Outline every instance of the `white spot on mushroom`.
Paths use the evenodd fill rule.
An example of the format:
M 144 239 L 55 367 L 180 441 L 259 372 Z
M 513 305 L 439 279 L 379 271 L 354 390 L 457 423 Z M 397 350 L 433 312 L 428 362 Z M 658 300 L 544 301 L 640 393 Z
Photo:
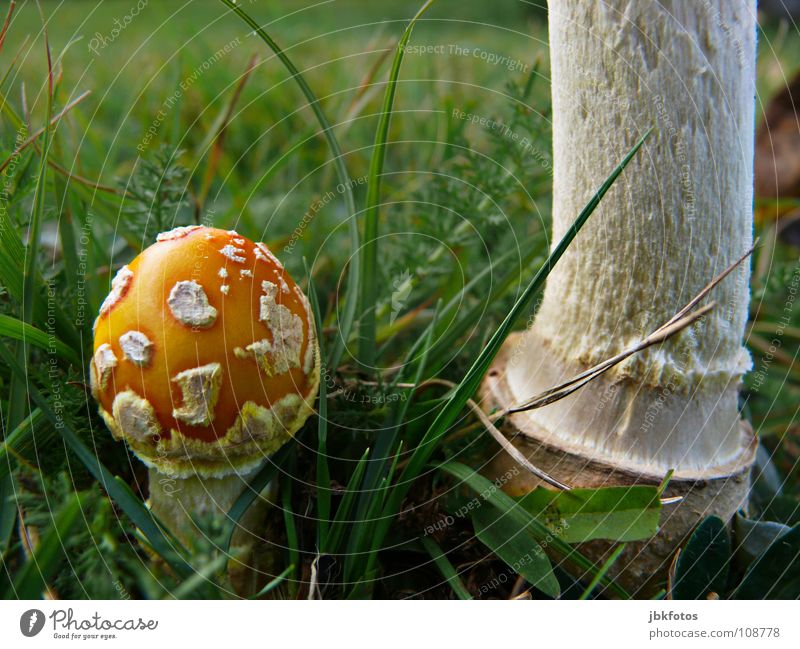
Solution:
M 222 379 L 222 369 L 220 363 L 216 362 L 182 371 L 171 380 L 178 384 L 182 392 L 183 402 L 179 408 L 173 409 L 172 414 L 175 418 L 193 426 L 208 426 L 214 419 L 214 411 L 219 395 Z
M 241 269 L 240 272 L 240 279 L 244 279 L 242 278 L 247 277 L 253 278 L 253 272 L 248 269 Z
M 226 268 L 222 267 L 223 268 L 220 268 L 218 272 L 218 276 L 223 279 L 227 278 L 228 276 L 228 272 Z
M 245 243 L 245 239 L 241 238 L 237 238 L 235 237 L 231 240 L 238 246 L 243 246 Z
M 154 408 L 149 402 L 130 390 L 126 390 L 116 395 L 112 407 L 113 417 L 123 434 L 127 437 L 140 442 L 144 442 L 149 438 L 160 434 L 161 428 L 155 415 Z
M 260 297 L 260 309 L 259 320 L 266 322 L 269 318 L 269 310 L 275 303 L 275 297 L 277 289 L 277 285 L 269 281 L 265 280 L 262 283 L 262 290 L 264 295 Z
M 232 428 L 225 434 L 231 442 L 236 443 L 257 442 L 261 453 L 270 455 L 280 449 L 291 437 L 297 428 L 298 416 L 302 410 L 303 402 L 297 394 L 289 394 L 273 404 L 270 408 L 259 405 L 251 401 L 246 401 Z
M 104 343 L 97 348 L 94 355 L 93 360 L 96 373 L 96 377 L 93 377 L 97 384 L 100 390 L 104 390 L 108 384 L 108 380 L 114 368 L 117 366 L 118 360 L 112 348 L 108 343 Z
M 131 330 L 120 336 L 119 343 L 124 355 L 125 359 L 141 367 L 149 365 L 152 356 L 153 344 L 145 334 L 139 331 Z
M 191 232 L 201 228 L 201 225 L 192 225 L 188 226 L 183 226 L 177 227 L 169 231 L 158 234 L 157 239 L 158 242 L 173 240 L 185 237 Z
M 284 294 L 288 294 L 290 291 L 289 285 L 288 284 L 283 276 L 279 276 L 279 280 L 281 284 L 281 289 Z
M 110 292 L 103 302 L 100 308 L 100 314 L 104 315 L 117 303 L 123 298 L 129 289 L 134 274 L 127 266 L 123 266 L 117 273 L 112 281 Z
M 228 230 L 227 233 L 228 234 L 232 236 L 237 237 L 239 236 L 238 232 L 236 230 L 230 229 L 232 230 Z
M 242 255 L 246 252 L 242 249 L 229 244 L 228 244 L 221 248 L 219 252 L 226 257 L 232 261 L 238 263 L 244 263 L 247 259 Z
M 224 284 L 220 286 L 220 290 L 224 295 L 228 295 L 229 294 L 230 286 L 225 284 Z
M 260 298 L 260 312 L 259 319 L 264 322 L 272 334 L 272 340 L 267 357 L 269 365 L 273 371 L 279 374 L 285 373 L 292 367 L 300 367 L 300 356 L 303 340 L 303 330 L 302 319 L 285 306 L 276 302 L 277 285 L 266 280 L 261 282 L 264 293 Z
M 270 355 L 272 351 L 272 346 L 269 340 L 265 338 L 250 344 L 244 349 L 240 347 L 234 348 L 234 354 L 237 358 L 242 359 L 251 358 L 255 359 L 261 369 L 269 376 L 273 376 L 273 368 L 270 361 Z
M 168 298 L 168 305 L 173 316 L 184 325 L 194 327 L 207 328 L 214 324 L 217 314 L 217 310 L 209 304 L 205 291 L 196 281 L 179 281 L 173 287 Z
M 262 261 L 271 261 L 278 269 L 283 270 L 283 266 L 280 262 L 263 242 L 257 242 L 255 245 L 254 251 L 256 258 Z

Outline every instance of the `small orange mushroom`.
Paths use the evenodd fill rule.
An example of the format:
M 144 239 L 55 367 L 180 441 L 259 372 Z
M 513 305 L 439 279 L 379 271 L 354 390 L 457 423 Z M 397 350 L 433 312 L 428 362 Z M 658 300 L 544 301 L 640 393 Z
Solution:
M 155 243 L 118 272 L 94 326 L 94 354 L 90 366 L 92 391 L 104 420 L 115 438 L 125 440 L 136 455 L 151 468 L 150 505 L 180 537 L 185 537 L 186 525 L 176 511 L 175 493 L 181 492 L 184 509 L 191 500 L 194 516 L 206 510 L 226 510 L 242 490 L 242 478 L 286 443 L 312 413 L 319 382 L 319 351 L 308 300 L 267 247 L 232 232 L 201 226 L 187 226 L 160 234 Z M 166 489 L 164 477 L 179 482 Z

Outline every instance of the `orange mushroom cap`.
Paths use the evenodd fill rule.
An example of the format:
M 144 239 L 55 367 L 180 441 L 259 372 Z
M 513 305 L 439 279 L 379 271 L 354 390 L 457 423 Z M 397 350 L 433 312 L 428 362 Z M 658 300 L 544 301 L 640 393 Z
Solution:
M 263 243 L 255 243 L 233 232 L 200 226 L 187 226 L 159 235 L 156 242 L 118 272 L 95 323 L 94 352 L 90 365 L 92 391 L 104 420 L 114 436 L 125 441 L 146 464 L 172 476 L 220 476 L 249 470 L 280 448 L 299 429 L 311 413 L 319 384 L 319 349 L 307 298 Z

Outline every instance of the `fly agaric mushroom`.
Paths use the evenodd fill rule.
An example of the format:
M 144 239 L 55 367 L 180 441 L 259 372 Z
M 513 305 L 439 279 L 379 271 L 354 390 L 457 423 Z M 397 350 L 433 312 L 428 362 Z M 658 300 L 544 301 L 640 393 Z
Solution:
M 319 383 L 319 351 L 308 300 L 267 247 L 229 231 L 190 225 L 160 234 L 156 242 L 118 272 L 94 326 L 94 355 L 90 365 L 92 390 L 102 416 L 115 439 L 126 441 L 132 450 L 150 469 L 150 508 L 180 540 L 189 541 L 195 532 L 190 518 L 209 513 L 224 514 L 243 490 L 246 476 L 289 440 L 311 414 Z

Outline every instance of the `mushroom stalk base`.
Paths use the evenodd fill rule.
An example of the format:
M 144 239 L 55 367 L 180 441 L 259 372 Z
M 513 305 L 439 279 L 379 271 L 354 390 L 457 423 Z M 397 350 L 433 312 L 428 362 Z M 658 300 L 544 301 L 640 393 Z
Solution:
M 211 518 L 224 522 L 228 520 L 228 512 L 247 486 L 248 480 L 258 468 L 245 475 L 234 474 L 220 478 L 200 478 L 195 476 L 184 478 L 174 478 L 149 468 L 149 508 L 162 524 L 183 544 L 195 548 L 202 539 L 203 532 L 196 522 Z M 265 544 L 271 487 L 269 485 L 238 522 L 231 543 L 231 556 L 228 568 L 229 577 L 236 592 L 243 595 L 252 594 L 260 581 L 259 574 L 269 574 L 274 552 Z
M 649 540 L 629 543 L 609 574 L 636 596 L 649 596 L 666 586 L 668 570 L 676 552 L 703 518 L 713 514 L 728 522 L 737 511 L 746 505 L 750 483 L 749 472 L 755 457 L 757 441 L 748 424 L 742 421 L 740 425 L 742 436 L 748 439 L 738 456 L 724 464 L 701 470 L 682 472 L 678 466 L 663 496 L 683 498 L 680 502 L 663 506 L 658 533 Z M 582 449 L 574 444 L 562 443 L 539 430 L 523 412 L 506 417 L 502 429 L 512 442 L 533 464 L 561 482 L 576 488 L 591 488 L 659 484 L 665 476 L 648 465 L 636 466 L 627 458 L 602 457 L 588 449 Z M 516 402 L 507 382 L 507 364 L 518 335 L 511 335 L 495 361 L 481 387 L 481 401 L 487 413 L 508 407 Z M 519 465 L 508 455 L 501 450 L 487 466 L 485 472 L 490 479 L 515 475 L 502 488 L 512 496 L 520 496 L 538 487 L 551 488 Z M 605 541 L 592 541 L 580 545 L 580 550 L 599 565 L 612 553 L 616 543 Z

